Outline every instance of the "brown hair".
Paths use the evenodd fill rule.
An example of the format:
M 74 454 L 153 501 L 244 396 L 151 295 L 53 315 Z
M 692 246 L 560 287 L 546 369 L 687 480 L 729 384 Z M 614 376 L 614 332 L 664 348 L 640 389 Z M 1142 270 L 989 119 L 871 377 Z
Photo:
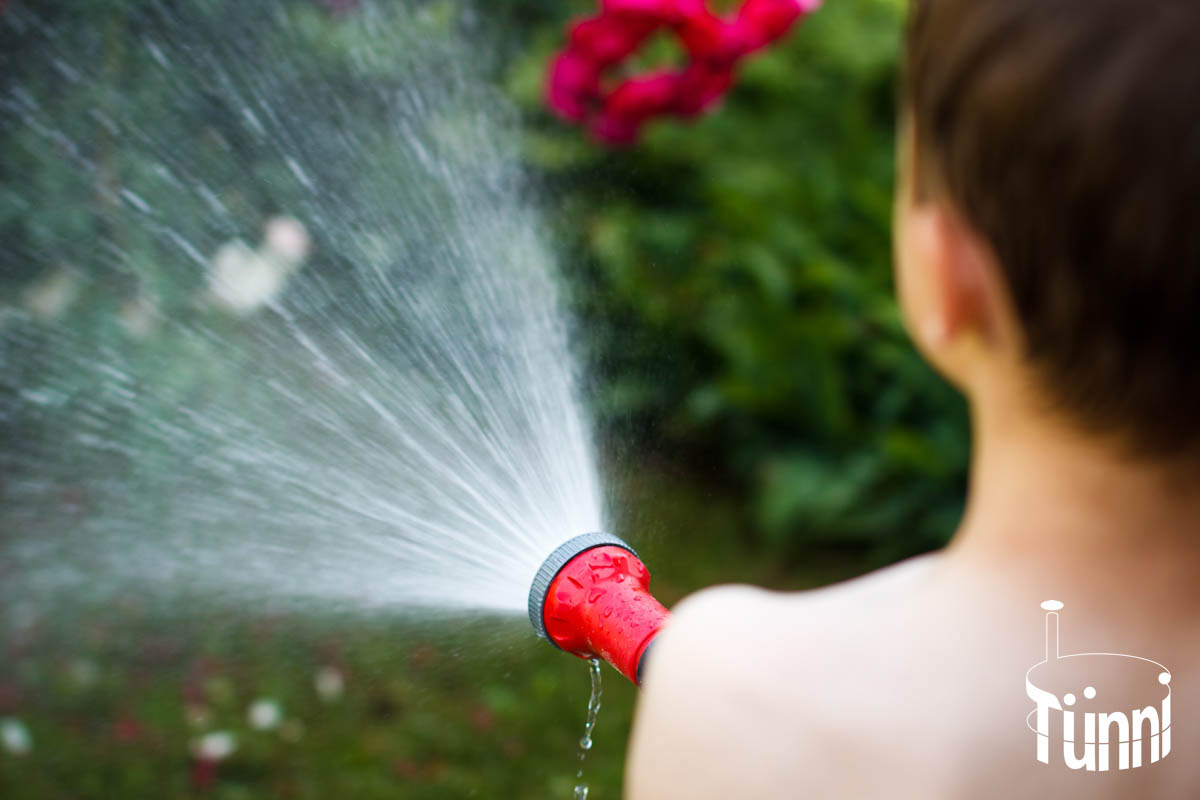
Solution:
M 1118 434 L 1143 453 L 1165 454 L 1200 444 L 1200 0 L 912 0 L 903 96 L 917 136 L 918 185 L 950 201 L 988 243 L 1000 263 L 1025 334 L 1029 357 L 1053 401 L 1090 429 Z

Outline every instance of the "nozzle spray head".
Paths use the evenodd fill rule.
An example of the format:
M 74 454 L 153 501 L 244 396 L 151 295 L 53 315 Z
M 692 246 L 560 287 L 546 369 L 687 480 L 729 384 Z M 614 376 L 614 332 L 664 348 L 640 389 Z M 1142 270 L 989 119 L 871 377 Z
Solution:
M 556 548 L 539 568 L 531 587 L 528 607 L 531 621 L 537 634 L 559 648 L 586 659 L 602 658 L 635 683 L 640 683 L 644 657 L 653 640 L 667 620 L 668 612 L 648 591 L 650 574 L 633 549 L 618 537 L 594 533 L 574 537 Z

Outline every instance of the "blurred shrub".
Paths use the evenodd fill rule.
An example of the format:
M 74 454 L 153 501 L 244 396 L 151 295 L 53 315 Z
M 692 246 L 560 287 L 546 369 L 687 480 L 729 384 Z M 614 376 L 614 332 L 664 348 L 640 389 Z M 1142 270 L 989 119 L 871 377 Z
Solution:
M 896 72 L 903 8 L 893 0 L 832 0 L 783 42 L 747 62 L 723 107 L 694 124 L 662 122 L 652 126 L 640 144 L 628 150 L 607 150 L 546 114 L 541 97 L 546 59 L 562 42 L 566 12 L 591 13 L 594 3 L 551 9 L 514 2 L 508 18 L 523 35 L 524 50 L 509 66 L 508 84 L 530 117 L 527 160 L 542 175 L 558 209 L 558 231 L 566 246 L 594 382 L 591 399 L 606 427 L 639 434 L 645 446 L 682 448 L 704 469 L 726 470 L 751 492 L 764 540 L 784 554 L 818 541 L 868 546 L 882 560 L 925 549 L 945 540 L 959 513 L 967 443 L 961 402 L 919 359 L 904 335 L 891 289 L 889 238 Z

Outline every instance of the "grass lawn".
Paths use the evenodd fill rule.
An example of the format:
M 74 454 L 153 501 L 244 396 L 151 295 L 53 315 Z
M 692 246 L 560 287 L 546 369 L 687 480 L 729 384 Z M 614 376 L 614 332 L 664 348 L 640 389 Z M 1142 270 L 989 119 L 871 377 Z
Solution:
M 327 798 L 571 798 L 589 689 L 586 664 L 536 641 L 524 619 L 416 620 L 306 617 L 258 610 L 161 614 L 133 600 L 65 615 L 43 608 L 23 627 L 4 633 L 0 672 L 0 759 L 0 797 L 8 798 Z M 866 564 L 850 554 L 815 557 L 799 569 L 784 569 L 765 560 L 753 545 L 739 502 L 727 493 L 647 465 L 619 489 L 627 512 L 621 528 L 634 540 L 655 576 L 652 587 L 667 606 L 696 588 L 716 582 L 750 581 L 787 589 L 817 585 L 861 572 Z M 593 800 L 618 799 L 636 689 L 606 666 L 603 705 L 585 771 Z M 206 747 L 233 751 L 214 766 L 191 755 L 207 733 Z M 30 736 L 28 753 L 14 755 L 22 727 Z M 261 727 L 249 719 L 252 705 Z

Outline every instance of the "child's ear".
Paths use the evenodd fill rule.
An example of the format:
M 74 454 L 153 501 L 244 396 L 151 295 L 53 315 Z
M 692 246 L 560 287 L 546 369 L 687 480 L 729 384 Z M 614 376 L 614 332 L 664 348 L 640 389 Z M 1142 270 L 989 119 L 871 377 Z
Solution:
M 922 331 L 920 335 L 933 337 L 925 343 L 931 347 L 942 346 L 966 334 L 976 334 L 985 342 L 990 340 L 995 330 L 995 306 L 989 294 L 988 267 L 988 251 L 974 231 L 953 211 L 941 203 L 931 201 L 923 210 L 925 218 L 923 235 L 930 238 L 925 246 L 934 280 L 935 307 L 929 318 L 930 331 Z

